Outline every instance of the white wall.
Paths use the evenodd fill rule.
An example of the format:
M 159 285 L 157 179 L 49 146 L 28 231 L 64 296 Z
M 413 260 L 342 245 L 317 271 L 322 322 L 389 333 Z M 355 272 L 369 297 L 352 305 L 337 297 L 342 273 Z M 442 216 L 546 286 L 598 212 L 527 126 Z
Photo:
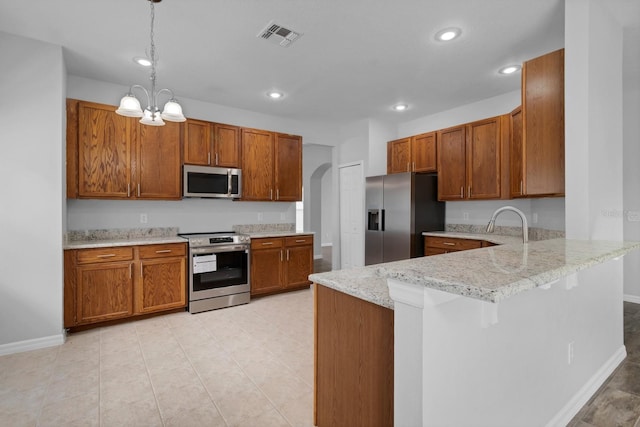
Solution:
M 623 161 L 622 128 L 622 29 L 599 0 L 567 0 L 565 15 L 565 106 L 566 220 L 567 225 L 566 234 L 568 238 L 612 240 L 623 240 L 623 183 L 622 179 Z
M 368 158 L 369 170 L 367 176 L 385 175 L 387 171 L 387 155 L 386 157 L 387 142 L 396 139 L 397 131 L 396 126 L 376 120 L 369 120 L 369 134 L 368 138 L 369 154 Z
M 314 256 L 321 257 L 322 234 L 326 232 L 323 229 L 325 223 L 331 224 L 331 213 L 330 208 L 333 201 L 332 192 L 332 188 L 328 188 L 328 193 L 325 193 L 325 183 L 322 178 L 325 174 L 331 176 L 330 168 L 332 168 L 332 153 L 334 147 L 313 144 L 311 145 L 305 144 L 303 147 L 303 170 L 304 230 L 315 232 L 314 245 Z M 330 181 L 327 185 L 331 186 Z
M 629 28 L 624 30 L 623 50 L 625 57 L 623 80 L 623 147 L 624 157 L 623 161 L 624 201 L 624 240 L 640 240 L 640 222 L 628 220 L 639 217 L 635 214 L 640 212 L 640 168 L 638 164 L 640 160 L 640 101 L 640 52 L 640 46 L 630 41 L 640 39 L 640 28 Z M 640 251 L 636 251 L 625 257 L 624 269 L 625 275 L 625 299 L 640 304 L 640 280 L 633 280 L 640 276 Z
M 0 249 L 0 354 L 63 343 L 62 297 L 63 293 L 63 252 L 62 248 L 63 220 L 64 107 L 66 74 L 61 47 L 0 32 L 0 91 L 5 99 L 0 104 L 0 140 L 3 144 L 0 159 L 0 180 L 3 184 L 0 193 L 0 234 L 3 240 Z
M 321 239 L 321 245 L 331 245 L 333 240 L 332 231 L 336 227 L 332 221 L 332 214 L 334 202 L 333 195 L 333 175 L 329 169 L 322 177 L 322 203 L 321 208 L 322 212 L 321 221 L 321 228 L 322 232 Z

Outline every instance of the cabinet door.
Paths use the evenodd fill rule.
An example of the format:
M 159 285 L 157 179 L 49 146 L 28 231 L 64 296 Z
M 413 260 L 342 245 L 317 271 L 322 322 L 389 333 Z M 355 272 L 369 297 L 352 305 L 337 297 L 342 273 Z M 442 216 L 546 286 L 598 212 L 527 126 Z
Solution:
M 186 306 L 186 262 L 184 257 L 173 257 L 171 258 L 162 258 L 143 260 L 140 261 L 140 269 L 139 286 L 137 286 L 136 299 L 136 311 L 140 313 L 145 313 L 183 307 Z
M 240 138 L 240 128 L 235 126 L 220 124 L 214 124 L 214 162 L 215 166 L 231 168 L 239 168 L 241 165 Z
M 282 270 L 284 250 L 277 248 L 271 249 L 253 250 L 251 254 L 251 275 L 250 279 L 251 285 L 251 295 L 257 295 L 277 291 L 282 289 L 282 278 L 283 272 Z
M 181 199 L 181 123 L 167 122 L 164 126 L 149 126 L 138 123 L 136 127 L 136 150 L 137 154 L 134 163 L 136 180 L 135 197 L 145 199 Z
M 408 172 L 411 170 L 411 138 L 404 138 L 398 140 L 387 142 L 387 173 L 390 174 Z
M 436 131 L 412 137 L 411 146 L 412 170 L 415 172 L 434 172 L 437 170 L 436 157 Z
M 211 131 L 211 123 L 198 120 L 188 119 L 185 124 L 184 147 L 184 163 L 186 164 L 207 166 L 211 164 L 211 148 L 212 144 Z
M 523 196 L 523 139 L 522 116 L 522 110 L 520 106 L 510 113 L 510 197 L 518 197 Z
M 275 139 L 275 187 L 276 189 L 275 200 L 284 201 L 298 201 L 302 200 L 302 139 L 298 136 L 280 134 L 276 134 Z
M 500 189 L 501 160 L 500 117 L 488 119 L 468 124 L 467 162 L 467 198 L 472 199 L 499 199 L 501 194 Z
M 76 308 L 77 324 L 84 324 L 125 317 L 132 315 L 133 309 L 132 262 L 119 262 L 117 263 L 89 264 L 77 267 L 76 272 L 77 285 L 76 290 Z
M 465 198 L 466 157 L 465 126 L 460 126 L 438 131 L 437 138 L 437 164 L 439 173 L 438 180 L 438 200 L 460 200 Z
M 523 86 L 523 102 L 522 109 L 523 113 L 524 177 L 523 184 L 524 194 L 528 196 L 553 195 L 563 195 L 565 190 L 564 147 L 564 50 L 562 49 L 525 62 L 522 70 Z
M 274 200 L 274 161 L 273 157 L 274 145 L 274 141 L 272 133 L 265 131 L 243 128 L 241 133 L 242 169 L 242 200 Z
M 285 263 L 285 276 L 284 287 L 294 287 L 307 285 L 311 283 L 308 279 L 308 276 L 313 273 L 313 246 L 296 246 L 286 248 Z
M 130 196 L 131 176 L 130 162 L 131 156 L 130 134 L 132 119 L 116 114 L 114 107 L 91 103 L 80 102 L 78 109 L 78 124 L 79 128 L 78 139 L 78 196 L 86 198 L 126 198 Z

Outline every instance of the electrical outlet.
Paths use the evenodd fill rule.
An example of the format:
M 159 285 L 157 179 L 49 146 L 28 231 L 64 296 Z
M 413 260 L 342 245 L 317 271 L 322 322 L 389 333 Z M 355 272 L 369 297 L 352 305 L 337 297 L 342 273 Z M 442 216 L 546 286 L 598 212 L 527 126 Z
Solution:
M 640 221 L 640 211 L 628 211 L 627 214 L 627 220 L 630 222 L 636 222 Z
M 571 365 L 574 359 L 574 342 L 572 341 L 568 343 L 567 352 L 567 361 L 568 365 Z
M 140 223 L 145 224 L 148 222 L 148 218 L 146 213 L 141 213 L 140 216 Z
M 463 212 L 463 219 L 465 220 L 469 220 L 469 213 L 467 212 Z

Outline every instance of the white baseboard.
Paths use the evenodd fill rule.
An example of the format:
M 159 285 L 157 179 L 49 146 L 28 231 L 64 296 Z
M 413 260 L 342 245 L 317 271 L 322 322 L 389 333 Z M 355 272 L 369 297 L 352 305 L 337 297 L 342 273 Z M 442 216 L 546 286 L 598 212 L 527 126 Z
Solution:
M 622 297 L 624 301 L 633 303 L 640 304 L 640 296 L 626 294 Z
M 333 246 L 332 243 L 322 243 L 321 246 L 324 247 L 331 247 Z
M 10 354 L 40 349 L 60 345 L 65 342 L 65 336 L 63 332 L 62 334 L 45 337 L 11 343 L 0 345 L 0 356 Z
M 567 403 L 547 424 L 547 427 L 566 426 L 595 393 L 625 358 L 627 353 L 623 344 L 603 365 L 589 380 Z
M 321 259 L 324 257 L 320 254 L 321 255 L 314 255 L 314 260 Z

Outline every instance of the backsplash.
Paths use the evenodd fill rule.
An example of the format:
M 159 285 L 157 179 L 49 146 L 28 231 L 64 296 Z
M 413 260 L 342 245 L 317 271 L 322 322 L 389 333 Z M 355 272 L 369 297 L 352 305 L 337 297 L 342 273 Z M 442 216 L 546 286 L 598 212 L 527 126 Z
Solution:
M 291 232 L 295 232 L 296 228 L 296 223 L 283 223 L 265 224 L 261 223 L 259 224 L 251 224 L 233 225 L 233 231 L 239 233 L 250 233 L 271 232 L 276 231 Z
M 551 230 L 541 228 L 529 227 L 529 240 L 532 241 L 545 240 L 565 237 L 565 231 Z M 456 232 L 476 234 L 486 234 L 486 225 L 462 224 L 447 224 L 445 228 L 447 232 Z M 522 231 L 521 227 L 495 226 L 494 234 L 520 237 L 522 235 Z
M 161 227 L 157 228 L 143 228 L 121 229 L 108 229 L 86 230 L 72 230 L 67 232 L 65 238 L 65 243 L 79 241 L 107 240 L 128 239 L 133 239 L 149 237 L 169 237 L 176 236 L 178 232 L 178 227 Z

